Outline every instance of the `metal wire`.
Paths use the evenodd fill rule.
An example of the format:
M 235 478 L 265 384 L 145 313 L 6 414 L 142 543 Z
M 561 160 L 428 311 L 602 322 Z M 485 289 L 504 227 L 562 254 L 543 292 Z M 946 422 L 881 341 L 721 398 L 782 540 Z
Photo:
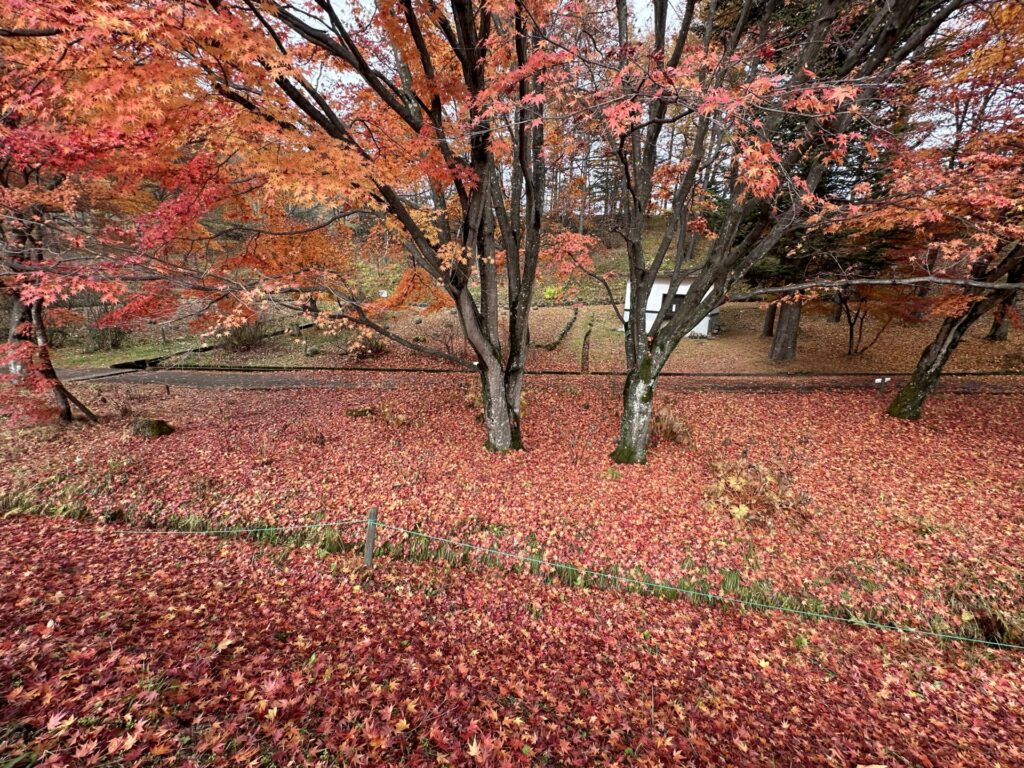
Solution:
M 633 586 L 645 591 L 655 590 L 672 592 L 709 601 L 767 611 L 776 611 L 808 618 L 837 622 L 853 626 L 970 644 L 1006 650 L 1024 651 L 1024 645 L 997 641 L 889 623 L 884 623 L 808 610 L 713 593 L 664 583 L 644 581 L 632 577 L 608 573 L 543 559 L 538 556 L 521 555 L 491 547 L 463 542 L 457 540 L 368 519 L 351 520 L 253 528 L 233 528 L 189 531 L 181 530 L 124 528 L 110 531 L 124 535 L 236 535 L 276 531 L 288 531 L 357 525 L 373 525 L 449 546 L 476 551 L 540 567 L 563 568 L 571 567 L 578 573 L 597 579 L 603 579 Z
M 193 530 L 154 529 L 122 528 L 112 529 L 111 532 L 123 535 L 155 535 L 159 534 L 168 535 L 238 535 L 277 531 L 289 531 L 338 527 L 368 523 L 366 519 L 343 521 L 334 521 L 311 524 L 299 524 L 284 526 L 273 526 L 254 528 L 201 529 Z
M 754 608 L 767 611 L 777 611 L 805 617 L 838 622 L 855 626 L 980 645 L 1002 649 L 1024 651 L 1024 645 L 1003 642 L 893 624 L 882 623 L 814 611 L 799 609 L 681 587 L 663 583 L 646 582 L 630 577 L 571 566 L 578 573 L 631 585 L 647 590 L 664 590 L 717 602 Z M 375 525 L 425 539 L 458 547 L 466 548 L 539 566 L 547 566 L 555 568 L 566 568 L 568 564 L 545 560 L 538 557 L 525 556 L 479 545 L 471 544 L 379 522 Z

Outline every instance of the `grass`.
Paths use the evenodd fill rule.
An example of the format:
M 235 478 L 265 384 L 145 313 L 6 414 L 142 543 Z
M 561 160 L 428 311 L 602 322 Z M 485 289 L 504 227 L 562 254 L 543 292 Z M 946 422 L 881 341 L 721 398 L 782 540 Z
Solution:
M 202 342 L 196 338 L 182 338 L 166 342 L 143 340 L 138 343 L 131 343 L 118 349 L 88 352 L 78 345 L 71 345 L 55 349 L 52 353 L 53 363 L 59 368 L 106 367 L 136 360 L 153 358 L 188 351 Z
M 346 354 L 346 341 L 342 336 L 329 334 L 315 328 L 301 330 L 301 335 L 279 335 L 266 338 L 255 348 L 247 352 L 232 352 L 226 349 L 214 349 L 199 356 L 184 360 L 169 361 L 170 363 L 184 367 L 191 365 L 216 366 L 248 365 L 271 366 L 331 367 L 344 365 L 351 356 Z
M 820 620 L 838 620 L 860 627 L 900 631 L 902 626 L 891 621 L 883 611 L 869 608 L 857 612 L 841 602 L 829 605 L 810 593 L 793 594 L 776 590 L 767 578 L 746 582 L 739 570 L 722 570 L 717 584 L 704 569 L 695 578 L 683 578 L 674 583 L 659 580 L 639 569 L 624 569 L 614 564 L 599 572 L 570 562 L 547 561 L 537 541 L 528 542 L 529 555 L 511 556 L 496 549 L 436 538 L 412 529 L 396 540 L 378 540 L 374 556 L 413 561 L 441 561 L 452 567 L 506 568 L 515 573 L 526 571 L 548 583 L 586 589 L 617 590 L 671 600 L 684 599 L 696 605 L 710 605 L 762 611 L 780 610 Z M 144 535 L 146 531 L 180 532 L 210 535 L 225 539 L 242 538 L 274 549 L 266 554 L 277 562 L 284 562 L 291 548 L 313 548 L 323 558 L 340 553 L 353 553 L 362 548 L 365 529 L 362 524 L 284 530 L 267 520 L 251 520 L 242 527 L 224 526 L 207 518 L 194 515 L 156 520 L 135 520 L 129 515 L 103 521 L 131 524 Z M 961 613 L 964 622 L 956 628 L 935 617 L 924 617 L 925 626 L 911 631 L 952 635 L 985 643 L 1024 643 L 1024 613 L 1005 611 L 985 600 L 960 591 L 947 595 L 947 603 Z M 25 489 L 0 495 L 0 518 L 18 515 L 45 516 L 87 521 L 93 517 L 79 501 L 41 500 Z M 333 574 L 338 564 L 329 564 Z M 379 530 L 390 530 L 385 524 Z

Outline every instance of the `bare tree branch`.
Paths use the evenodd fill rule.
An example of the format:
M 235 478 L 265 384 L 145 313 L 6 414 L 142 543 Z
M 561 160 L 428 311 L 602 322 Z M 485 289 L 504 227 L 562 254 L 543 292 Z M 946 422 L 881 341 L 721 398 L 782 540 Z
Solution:
M 987 291 L 999 291 L 1024 290 L 1024 283 L 996 282 L 964 278 L 948 278 L 933 276 L 921 276 L 902 278 L 850 278 L 835 280 L 812 281 L 758 289 L 738 294 L 730 294 L 725 297 L 733 301 L 741 301 L 766 295 L 791 293 L 809 290 L 836 290 L 850 287 L 867 285 L 886 286 L 914 286 L 924 284 L 943 285 Z

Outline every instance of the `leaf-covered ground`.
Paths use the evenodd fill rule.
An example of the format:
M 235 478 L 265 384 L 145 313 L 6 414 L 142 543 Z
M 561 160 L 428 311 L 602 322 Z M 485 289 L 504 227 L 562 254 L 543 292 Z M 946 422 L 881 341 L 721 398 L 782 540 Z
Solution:
M 203 536 L 124 533 L 125 528 L 18 515 L 0 523 L 0 761 L 7 765 L 628 765 L 1012 766 L 1024 763 L 1021 656 L 758 612 L 744 612 L 638 595 L 546 584 L 531 574 L 380 557 L 369 577 L 353 554 L 327 554 Z
M 1024 641 L 1024 396 L 937 396 L 921 422 L 905 423 L 883 416 L 884 396 L 874 393 L 827 392 L 766 394 L 727 392 L 662 393 L 657 401 L 690 429 L 688 444 L 658 443 L 645 467 L 616 467 L 606 458 L 615 437 L 619 382 L 603 378 L 531 378 L 526 397 L 525 452 L 500 457 L 486 453 L 467 376 L 422 377 L 348 373 L 335 377 L 336 388 L 257 391 L 106 387 L 86 394 L 112 415 L 98 427 L 4 433 L 0 457 L 8 469 L 0 480 L 6 507 L 25 510 L 40 502 L 61 513 L 171 527 L 352 519 L 376 504 L 382 522 L 581 567 L 632 573 L 655 581 L 945 631 Z M 178 428 L 173 435 L 152 441 L 130 435 L 130 413 L 167 418 Z M 406 547 L 405 535 L 389 529 L 380 535 L 384 546 Z M 354 542 L 361 533 L 347 529 L 342 535 Z

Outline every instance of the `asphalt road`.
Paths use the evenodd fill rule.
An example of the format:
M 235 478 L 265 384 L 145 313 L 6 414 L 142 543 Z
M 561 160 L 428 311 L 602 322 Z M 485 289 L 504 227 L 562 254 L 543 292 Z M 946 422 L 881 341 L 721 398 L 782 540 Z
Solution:
M 399 385 L 425 383 L 437 375 L 466 376 L 470 374 L 441 371 L 329 371 L 295 370 L 253 371 L 165 369 L 123 370 L 103 368 L 58 369 L 59 376 L 66 382 L 101 382 L 105 384 L 134 385 L 148 384 L 197 388 L 271 389 L 288 388 L 368 388 L 391 389 Z M 864 374 L 842 375 L 789 374 L 662 374 L 658 388 L 663 391 L 696 391 L 705 390 L 783 392 L 790 391 L 895 389 L 908 379 L 907 374 Z M 980 376 L 951 374 L 943 377 L 938 388 L 938 392 L 955 393 L 1024 394 L 1024 375 L 1006 375 Z M 597 373 L 588 377 L 618 386 L 623 375 Z M 581 374 L 569 373 L 538 372 L 533 376 L 552 377 L 557 375 L 577 378 Z M 892 379 L 882 385 L 877 382 L 879 377 Z

